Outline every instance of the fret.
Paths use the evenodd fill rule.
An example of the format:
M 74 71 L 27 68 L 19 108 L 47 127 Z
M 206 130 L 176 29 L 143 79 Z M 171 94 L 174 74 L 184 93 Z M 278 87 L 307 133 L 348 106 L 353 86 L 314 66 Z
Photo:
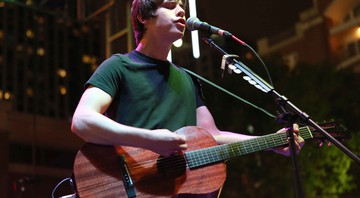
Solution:
M 251 148 L 251 144 L 249 143 L 252 143 L 248 141 L 244 141 L 243 143 L 244 145 L 246 155 L 248 153 L 250 153 L 254 150 Z M 250 144 L 250 146 L 248 145 Z
M 231 158 L 236 157 L 242 154 L 242 152 L 240 148 L 241 144 L 240 146 L 240 142 L 235 142 L 237 143 L 230 144 L 231 146 L 230 145 L 232 153 Z
M 248 153 L 248 152 L 246 148 L 245 144 L 241 144 L 241 145 L 243 148 L 245 152 L 243 153 Z
M 266 141 L 266 138 L 262 137 L 260 139 L 259 137 L 257 141 L 259 148 L 259 150 L 265 149 L 269 148 Z
M 301 135 L 304 139 L 308 139 L 313 138 L 313 134 L 312 134 L 310 129 L 307 125 L 306 127 L 303 127 L 299 129 L 300 137 Z
M 259 144 L 259 140 L 262 138 L 258 138 L 254 139 L 254 146 L 257 151 L 261 150 L 262 148 L 263 147 Z
M 267 140 L 266 142 L 266 138 L 261 138 L 263 139 L 265 143 L 267 148 L 271 148 L 268 146 Z
M 251 151 L 254 151 L 254 149 L 251 143 L 253 141 L 249 141 L 249 144 L 251 148 Z
M 258 150 L 262 149 L 261 148 L 261 145 L 259 144 L 259 140 L 263 139 L 262 138 L 258 138 L 257 140 L 256 138 L 257 147 L 258 145 Z
M 238 155 L 242 155 L 242 150 L 240 148 L 240 144 L 238 141 L 235 145 L 235 147 L 237 150 Z
M 233 143 L 229 144 L 221 145 L 203 149 L 192 151 L 185 152 L 185 157 L 187 162 L 190 169 L 218 162 L 223 161 L 242 155 L 270 148 L 287 144 L 287 133 L 276 133 L 255 138 Z M 301 127 L 300 130 L 300 135 L 305 139 L 312 138 L 312 133 L 308 127 Z
M 213 160 L 209 161 L 212 163 L 213 162 L 223 161 L 225 158 L 220 154 L 222 150 L 218 147 L 213 147 L 212 151 L 213 150 L 214 151 L 210 154 L 212 154 L 212 158 L 211 159 Z
M 220 151 L 221 156 L 224 160 L 225 159 L 229 158 L 228 147 L 228 145 L 224 145 L 225 149 L 221 150 Z
M 235 145 L 235 146 L 237 150 L 238 155 L 243 155 L 244 153 L 244 149 L 242 149 L 242 145 L 243 147 L 242 142 L 237 142 Z
M 214 151 L 210 152 L 212 150 L 216 150 L 214 149 L 208 148 L 207 150 L 206 148 L 206 153 L 204 155 L 204 159 L 205 157 L 204 162 L 209 163 L 213 162 L 214 160 L 215 155 L 211 155 L 213 152 L 214 154 Z
M 254 148 L 253 148 L 251 143 L 253 142 L 251 141 L 249 141 L 248 144 L 251 149 L 250 148 L 250 153 L 253 152 L 254 152 Z
M 210 150 L 210 148 L 205 150 L 207 150 L 206 156 L 203 157 L 206 157 L 208 159 L 208 163 L 211 163 L 218 160 L 220 156 L 220 160 L 221 158 L 220 154 L 218 150 L 219 149 L 217 149 L 213 147 Z
M 274 140 L 273 136 L 270 136 L 272 141 L 273 141 L 273 146 L 277 145 L 276 144 L 275 140 Z
M 274 146 L 273 142 L 269 135 L 265 136 L 264 135 L 264 139 L 266 140 L 268 147 L 269 148 L 274 147 Z
M 187 152 L 186 151 L 185 156 L 188 166 L 190 169 L 194 167 L 197 167 L 196 153 L 194 152 Z
M 228 159 L 233 157 L 234 155 L 233 148 L 232 150 L 232 145 L 227 145 L 225 150 L 226 152 L 226 156 L 225 154 L 224 159 Z
M 280 137 L 282 143 L 287 143 L 287 135 L 285 136 L 281 134 Z

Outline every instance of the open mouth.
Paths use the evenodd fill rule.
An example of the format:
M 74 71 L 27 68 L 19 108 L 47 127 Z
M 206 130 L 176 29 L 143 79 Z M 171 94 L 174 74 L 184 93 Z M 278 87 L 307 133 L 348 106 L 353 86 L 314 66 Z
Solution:
M 186 26 L 186 22 L 185 19 L 182 18 L 175 21 L 178 25 L 179 24 L 184 27 Z

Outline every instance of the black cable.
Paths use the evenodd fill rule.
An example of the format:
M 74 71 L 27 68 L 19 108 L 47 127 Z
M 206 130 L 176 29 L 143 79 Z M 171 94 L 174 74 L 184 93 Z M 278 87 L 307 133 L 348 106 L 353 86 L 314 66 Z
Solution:
M 252 51 L 253 53 L 259 60 L 264 67 L 269 79 L 269 82 L 272 87 L 274 87 L 271 76 L 266 65 L 261 58 L 253 48 L 243 41 L 237 38 L 236 36 L 232 35 L 231 38 L 232 38 L 236 41 L 240 43 L 242 45 L 246 47 Z

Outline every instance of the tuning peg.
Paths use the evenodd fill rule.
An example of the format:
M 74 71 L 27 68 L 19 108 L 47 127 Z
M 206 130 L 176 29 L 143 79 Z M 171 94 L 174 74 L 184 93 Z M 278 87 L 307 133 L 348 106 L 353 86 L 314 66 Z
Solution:
M 322 147 L 324 145 L 324 141 L 320 141 L 319 146 L 320 147 Z

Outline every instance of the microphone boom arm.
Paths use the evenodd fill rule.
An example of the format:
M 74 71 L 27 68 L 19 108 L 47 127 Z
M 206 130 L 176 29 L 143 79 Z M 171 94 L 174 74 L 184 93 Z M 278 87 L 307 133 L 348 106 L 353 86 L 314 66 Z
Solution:
M 242 72 L 245 76 L 249 77 L 245 80 L 256 82 L 255 86 L 265 92 L 271 94 L 282 108 L 287 111 L 293 115 L 298 117 L 302 121 L 308 125 L 313 127 L 320 132 L 323 136 L 327 138 L 328 141 L 332 143 L 356 162 L 360 165 L 360 158 L 343 145 L 342 143 L 333 137 L 326 131 L 322 128 L 315 122 L 311 119 L 309 115 L 302 111 L 292 103 L 285 97 L 281 95 L 270 85 L 264 80 L 256 74 L 244 64 L 233 57 L 229 56 L 226 63 L 233 65 Z M 217 45 L 215 44 L 213 40 L 207 37 L 202 38 L 209 46 L 214 48 L 218 51 L 224 55 L 230 55 L 222 49 Z M 254 83 L 249 83 L 252 84 Z

